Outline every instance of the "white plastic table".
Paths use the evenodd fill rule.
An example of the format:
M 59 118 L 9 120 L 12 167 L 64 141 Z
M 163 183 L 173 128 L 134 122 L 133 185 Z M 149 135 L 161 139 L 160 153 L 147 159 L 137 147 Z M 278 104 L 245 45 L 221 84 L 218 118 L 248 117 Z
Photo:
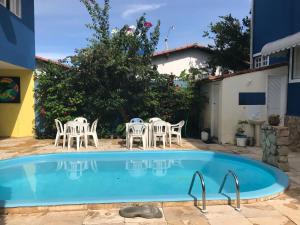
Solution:
M 152 124 L 154 123 L 143 123 L 146 127 L 146 139 L 147 137 L 146 144 L 146 148 L 148 148 L 152 146 L 153 135 L 152 134 Z M 167 133 L 169 141 L 169 145 L 171 148 L 171 124 L 167 122 L 166 121 L 167 127 Z M 131 123 L 126 123 L 126 144 L 127 148 L 129 145 L 128 140 L 129 142 L 128 138 L 129 124 Z
M 85 148 L 87 148 L 87 139 L 88 141 L 87 135 L 89 124 L 90 123 L 86 123 L 75 121 L 69 121 L 65 124 L 64 125 L 64 130 L 63 145 L 63 149 L 65 146 L 66 138 L 67 132 L 68 134 L 68 129 L 71 127 L 77 126 L 83 131 L 84 135 Z

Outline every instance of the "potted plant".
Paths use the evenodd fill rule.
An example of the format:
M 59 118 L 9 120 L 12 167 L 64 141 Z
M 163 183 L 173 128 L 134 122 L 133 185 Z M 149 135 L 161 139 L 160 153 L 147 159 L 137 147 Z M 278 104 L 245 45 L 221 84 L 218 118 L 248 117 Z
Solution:
M 269 125 L 274 126 L 278 126 L 280 123 L 280 115 L 277 115 L 273 114 L 268 117 L 268 121 Z
M 238 123 L 237 129 L 235 137 L 236 137 L 236 142 L 237 146 L 241 147 L 245 147 L 247 143 L 247 135 L 243 134 L 245 133 L 245 125 L 248 124 L 248 121 L 244 120 L 240 120 Z
M 201 135 L 201 140 L 206 143 L 207 142 L 209 141 L 210 135 L 210 129 L 208 128 L 206 128 L 202 130 Z

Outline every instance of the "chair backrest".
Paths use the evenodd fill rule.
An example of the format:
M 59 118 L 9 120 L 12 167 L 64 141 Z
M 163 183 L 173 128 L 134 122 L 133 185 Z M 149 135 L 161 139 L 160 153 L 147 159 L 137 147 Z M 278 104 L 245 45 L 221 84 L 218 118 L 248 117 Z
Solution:
M 92 132 L 96 132 L 98 120 L 97 118 L 92 124 L 90 131 Z
M 159 135 L 166 134 L 167 130 L 167 123 L 164 121 L 157 121 L 153 123 L 153 134 Z
M 154 117 L 149 119 L 149 123 L 152 123 L 157 121 L 161 121 L 161 119 L 157 117 Z
M 74 119 L 74 121 L 83 123 L 87 123 L 87 119 L 83 117 L 78 117 Z
M 140 123 L 132 123 L 134 124 L 130 124 L 129 127 L 129 134 L 134 135 L 143 135 L 145 133 L 146 127 L 144 124 Z
M 174 125 L 172 125 L 172 126 L 174 130 L 175 131 L 181 133 L 182 127 L 184 126 L 185 122 L 183 119 L 182 121 L 181 121 L 178 123 Z
M 63 133 L 64 131 L 62 123 L 57 119 L 55 119 L 55 123 L 57 130 L 59 133 Z
M 184 126 L 185 122 L 183 119 L 182 121 L 181 121 L 178 123 L 179 125 L 180 130 L 183 126 Z
M 144 123 L 144 121 L 140 118 L 132 118 L 130 121 L 130 123 Z
M 68 133 L 72 135 L 75 135 L 82 134 L 84 131 L 83 127 L 79 124 L 75 122 L 76 123 L 70 123 L 68 126 Z

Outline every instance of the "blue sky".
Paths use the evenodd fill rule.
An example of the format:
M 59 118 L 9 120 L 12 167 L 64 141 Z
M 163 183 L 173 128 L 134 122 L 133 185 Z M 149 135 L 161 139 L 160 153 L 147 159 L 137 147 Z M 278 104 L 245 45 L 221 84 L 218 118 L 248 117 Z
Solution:
M 136 20 L 145 11 L 148 20 L 155 24 L 157 20 L 161 20 L 161 37 L 158 50 L 164 50 L 164 38 L 170 26 L 174 25 L 175 29 L 170 33 L 169 40 L 169 47 L 173 48 L 188 44 L 197 43 L 207 45 L 210 41 L 202 37 L 203 32 L 207 30 L 209 23 L 218 20 L 218 16 L 225 15 L 230 13 L 237 18 L 242 18 L 250 13 L 250 0 L 151 0 L 111 0 L 111 16 L 110 18 L 111 28 L 120 27 L 125 24 L 134 25 Z M 85 26 L 89 21 L 89 17 L 85 9 L 79 0 L 35 0 L 36 49 L 37 55 L 53 59 L 58 59 L 73 54 L 75 49 L 87 46 L 86 38 L 90 37 L 90 32 Z M 102 4 L 103 0 L 97 0 Z

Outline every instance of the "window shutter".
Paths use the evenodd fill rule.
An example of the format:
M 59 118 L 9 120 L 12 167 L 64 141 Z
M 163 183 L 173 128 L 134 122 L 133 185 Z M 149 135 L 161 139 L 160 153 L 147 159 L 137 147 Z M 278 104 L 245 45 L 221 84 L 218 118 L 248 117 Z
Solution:
M 5 8 L 6 6 L 6 0 L 0 0 L 0 4 L 4 6 Z
M 21 18 L 21 0 L 10 0 L 10 11 L 16 15 L 17 16 Z
M 296 47 L 295 49 L 294 47 L 293 65 L 293 74 L 292 78 L 295 79 L 300 79 L 300 47 Z

